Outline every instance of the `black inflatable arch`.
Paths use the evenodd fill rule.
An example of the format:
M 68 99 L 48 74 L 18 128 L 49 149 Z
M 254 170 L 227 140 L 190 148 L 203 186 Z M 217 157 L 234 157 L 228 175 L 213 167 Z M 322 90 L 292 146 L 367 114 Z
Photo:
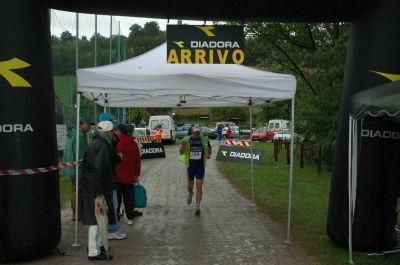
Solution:
M 0 0 L 0 34 L 2 42 L 0 50 L 0 170 L 34 168 L 57 165 L 54 92 L 51 65 L 50 29 L 49 8 L 76 12 L 171 19 L 246 22 L 252 21 L 273 22 L 330 22 L 351 21 L 352 25 L 345 71 L 341 110 L 330 199 L 327 231 L 330 237 L 339 244 L 347 247 L 347 158 L 349 97 L 356 93 L 389 81 L 369 71 L 370 70 L 395 74 L 400 74 L 400 7 L 397 0 L 257 0 L 242 1 L 222 0 L 217 1 L 207 0 L 198 1 L 188 0 L 165 1 L 165 0 L 108 1 L 88 0 L 81 1 L 49 0 Z M 58 173 L 54 171 L 34 175 L 0 176 L 0 260 L 16 261 L 33 259 L 45 256 L 55 249 L 61 238 L 61 229 Z M 378 248 L 394 245 L 390 242 L 381 244 Z

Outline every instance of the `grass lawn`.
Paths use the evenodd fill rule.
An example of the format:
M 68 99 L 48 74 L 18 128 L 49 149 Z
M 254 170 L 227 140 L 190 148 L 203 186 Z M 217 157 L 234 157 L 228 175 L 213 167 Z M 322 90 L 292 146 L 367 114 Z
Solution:
M 330 189 L 331 173 L 327 172 L 317 173 L 316 167 L 307 165 L 300 169 L 297 152 L 298 148 L 295 152 L 293 175 L 291 225 L 291 242 L 295 241 L 304 247 L 308 255 L 318 256 L 324 264 L 349 264 L 349 256 L 348 249 L 331 242 L 326 232 L 327 215 Z M 280 153 L 276 162 L 273 157 L 273 142 L 262 143 L 254 142 L 254 148 L 267 150 L 261 165 L 253 165 L 254 187 L 254 200 L 256 205 L 267 214 L 287 232 L 289 179 L 289 166 L 286 161 L 286 154 L 284 148 Z M 251 201 L 251 173 L 250 164 L 218 161 L 221 173 L 227 177 Z M 361 252 L 353 252 L 353 261 L 357 264 L 400 264 L 400 253 L 392 254 L 386 256 L 369 256 Z

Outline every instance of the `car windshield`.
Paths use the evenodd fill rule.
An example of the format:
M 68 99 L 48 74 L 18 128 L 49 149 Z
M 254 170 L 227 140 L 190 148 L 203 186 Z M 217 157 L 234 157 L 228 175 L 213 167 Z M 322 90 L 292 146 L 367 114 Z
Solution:
M 133 135 L 136 137 L 140 137 L 144 136 L 144 131 L 142 130 L 135 130 Z
M 256 130 L 255 133 L 266 133 L 266 129 L 260 128 Z

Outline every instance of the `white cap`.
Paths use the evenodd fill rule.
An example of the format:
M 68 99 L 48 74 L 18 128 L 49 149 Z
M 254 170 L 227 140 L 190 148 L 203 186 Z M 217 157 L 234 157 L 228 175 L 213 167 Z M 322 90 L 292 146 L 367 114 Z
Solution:
M 194 133 L 196 131 L 201 132 L 201 128 L 199 124 L 194 124 L 194 127 L 193 125 L 192 129 Z
M 101 121 L 103 122 L 99 122 L 97 126 L 97 130 L 100 132 L 109 131 L 113 130 L 113 123 L 110 121 Z

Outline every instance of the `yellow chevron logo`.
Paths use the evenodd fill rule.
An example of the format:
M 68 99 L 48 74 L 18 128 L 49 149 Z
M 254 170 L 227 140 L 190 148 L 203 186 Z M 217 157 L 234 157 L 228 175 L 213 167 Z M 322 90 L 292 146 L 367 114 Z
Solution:
M 17 58 L 13 58 L 13 59 L 6 61 L 4 61 L 0 62 L 0 75 L 4 77 L 11 85 L 13 87 L 32 87 L 26 80 L 17 74 L 10 70 L 20 69 L 23 68 L 30 67 L 31 65 Z
M 227 153 L 227 151 L 220 151 L 222 152 L 225 157 Z
M 400 75 L 393 74 L 389 74 L 375 71 L 370 70 L 370 71 L 383 76 L 388 79 L 392 81 L 392 82 L 394 81 L 396 81 L 400 80 Z
M 173 43 L 177 44 L 180 48 L 184 48 L 183 44 L 185 43 L 183 41 L 175 42 L 173 40 Z
M 211 31 L 212 30 L 216 27 L 210 26 L 195 26 L 205 32 L 207 35 L 208 36 L 210 37 L 215 36 Z

